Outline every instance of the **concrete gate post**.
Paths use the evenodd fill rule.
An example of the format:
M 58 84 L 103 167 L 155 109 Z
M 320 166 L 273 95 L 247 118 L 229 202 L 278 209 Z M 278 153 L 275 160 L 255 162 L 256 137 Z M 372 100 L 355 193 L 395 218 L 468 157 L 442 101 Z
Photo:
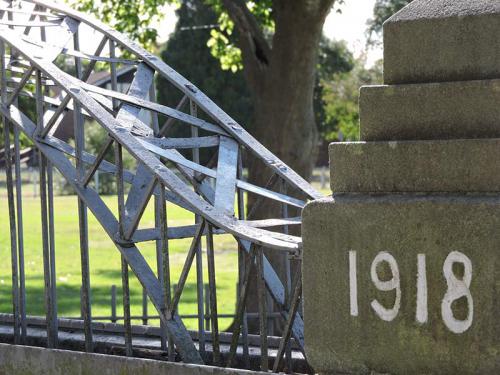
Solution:
M 304 260 L 303 265 L 305 336 L 306 353 L 311 364 L 318 373 L 350 372 L 484 374 L 500 374 L 500 241 L 500 0 L 415 0 L 384 24 L 384 77 L 386 85 L 361 88 L 360 100 L 360 142 L 334 143 L 330 147 L 332 197 L 310 203 L 303 211 Z

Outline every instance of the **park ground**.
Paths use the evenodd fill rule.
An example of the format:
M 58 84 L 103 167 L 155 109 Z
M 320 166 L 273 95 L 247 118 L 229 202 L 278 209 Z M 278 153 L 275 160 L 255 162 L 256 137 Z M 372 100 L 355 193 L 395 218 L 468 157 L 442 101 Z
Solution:
M 58 314 L 62 317 L 80 317 L 80 287 L 81 283 L 79 238 L 76 195 L 56 195 L 54 200 L 57 291 Z M 89 237 L 91 280 L 92 316 L 111 316 L 111 285 L 117 285 L 117 315 L 122 315 L 121 292 L 121 266 L 119 252 L 93 216 L 89 213 Z M 44 315 L 43 263 L 41 238 L 40 199 L 33 195 L 33 188 L 28 183 L 23 189 L 23 212 L 27 315 Z M 215 237 L 215 251 L 217 293 L 219 314 L 233 314 L 236 302 L 237 260 L 236 242 L 230 235 L 220 235 Z M 1 174 L 0 182 L 0 252 L 0 313 L 12 313 L 10 242 L 7 197 L 4 183 L 5 173 Z M 173 285 L 178 280 L 190 243 L 190 239 L 169 240 L 171 272 Z M 191 271 L 182 296 L 179 308 L 180 315 L 195 314 L 197 310 L 196 299 L 196 274 L 194 267 Z M 173 226 L 193 224 L 194 218 L 191 213 L 168 203 L 167 208 L 169 226 Z M 142 287 L 130 271 L 131 307 L 132 316 L 140 316 L 142 312 Z M 156 268 L 156 255 L 154 242 L 140 244 L 141 252 L 154 271 Z M 153 208 L 151 203 L 144 214 L 140 225 L 145 228 L 154 226 Z M 104 196 L 104 201 L 112 211 L 116 213 L 117 200 L 115 196 Z M 218 321 L 222 329 L 228 328 L 232 320 L 228 318 L 222 318 Z M 196 329 L 198 322 L 194 319 L 186 319 L 185 323 L 189 329 Z M 152 316 L 157 312 L 149 302 L 148 311 Z M 158 324 L 158 320 L 153 320 L 150 324 Z M 323 194 L 328 194 L 328 190 L 322 189 Z M 205 273 L 204 280 L 209 280 Z M 140 323 L 139 319 L 132 323 Z

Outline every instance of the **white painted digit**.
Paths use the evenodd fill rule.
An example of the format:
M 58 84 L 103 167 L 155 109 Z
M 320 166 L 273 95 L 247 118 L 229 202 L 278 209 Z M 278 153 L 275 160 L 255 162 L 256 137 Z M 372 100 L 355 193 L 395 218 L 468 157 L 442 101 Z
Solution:
M 470 259 L 462 253 L 457 251 L 454 251 L 449 254 L 444 263 L 443 267 L 443 271 L 448 287 L 447 291 L 442 301 L 441 310 L 442 318 L 446 326 L 454 333 L 463 333 L 471 326 L 473 319 L 473 301 L 471 293 L 469 289 L 470 287 L 472 276 L 472 264 Z M 455 319 L 452 309 L 452 302 L 462 297 L 466 297 L 468 305 L 468 314 L 466 320 L 461 320 Z M 463 264 L 464 270 L 464 275 L 462 280 L 458 279 L 453 272 L 452 268 L 454 263 L 459 263 Z
M 417 290 L 416 313 L 416 321 L 422 324 L 427 322 L 428 316 L 428 302 L 427 287 L 426 264 L 426 258 L 425 254 L 417 254 Z
M 358 316 L 358 308 L 357 285 L 357 266 L 356 251 L 349 251 L 349 274 L 350 296 L 350 314 L 353 316 Z
M 383 306 L 376 300 L 372 300 L 371 305 L 376 314 L 384 321 L 392 321 L 398 314 L 400 307 L 401 299 L 400 276 L 397 263 L 394 257 L 387 252 L 382 251 L 377 254 L 371 265 L 371 277 L 372 281 L 377 288 L 382 291 L 387 291 L 396 290 L 396 295 L 394 305 L 391 309 L 388 309 Z M 387 281 L 381 281 L 378 276 L 377 271 L 377 266 L 383 262 L 388 262 L 392 275 L 392 279 Z

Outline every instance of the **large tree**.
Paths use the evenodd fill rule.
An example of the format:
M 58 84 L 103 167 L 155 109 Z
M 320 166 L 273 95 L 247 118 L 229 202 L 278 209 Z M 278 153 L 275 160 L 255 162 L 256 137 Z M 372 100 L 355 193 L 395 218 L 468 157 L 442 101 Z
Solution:
M 218 44 L 219 34 L 213 29 L 217 29 L 218 17 L 211 7 L 200 0 L 184 0 L 176 12 L 177 16 L 177 23 L 174 31 L 161 51 L 161 58 L 173 68 L 193 82 L 237 121 L 245 126 L 248 131 L 253 132 L 253 103 L 242 70 L 237 68 L 240 61 L 223 54 L 225 43 Z M 323 36 L 319 44 L 316 78 L 316 82 L 314 90 L 314 105 L 315 121 L 318 127 L 320 141 L 324 139 L 323 129 L 326 123 L 332 121 L 329 113 L 327 122 L 326 108 L 332 104 L 325 101 L 325 95 L 328 95 L 328 86 L 338 75 L 347 74 L 354 66 L 354 59 L 345 42 L 331 40 Z M 168 105 L 178 103 L 182 96 L 179 91 L 171 90 L 165 80 L 160 77 L 157 83 L 158 102 Z M 179 127 L 175 129 L 177 136 L 189 136 L 189 128 Z M 201 155 L 202 161 L 210 159 L 212 150 L 205 148 L 206 155 Z M 221 61 L 213 55 L 219 56 L 224 62 L 224 70 L 221 70 Z
M 213 10 L 201 0 L 185 0 L 177 10 L 177 22 L 176 27 L 161 52 L 161 57 L 170 66 L 190 80 L 234 119 L 248 128 L 247 124 L 252 124 L 252 100 L 242 71 L 221 70 L 220 61 L 213 56 L 207 44 L 211 38 L 211 31 L 217 23 L 217 16 Z M 178 103 L 183 95 L 180 91 L 172 90 L 166 80 L 160 76 L 157 83 L 157 91 L 158 101 L 165 104 Z M 190 132 L 189 128 L 178 127 L 178 132 L 183 130 Z
M 213 53 L 220 59 L 222 66 L 234 70 L 242 67 L 246 81 L 252 95 L 254 107 L 254 122 L 252 129 L 254 136 L 306 179 L 310 176 L 317 153 L 318 136 L 313 109 L 313 92 L 316 76 L 317 51 L 325 18 L 336 0 L 264 0 L 260 1 L 240 0 L 206 0 L 218 16 L 219 29 L 213 31 L 209 44 Z M 173 0 L 146 0 L 141 2 L 129 0 L 103 0 L 96 2 L 89 0 L 79 0 L 80 7 L 96 13 L 119 29 L 136 37 L 144 43 L 155 39 L 156 31 L 148 26 L 148 22 L 158 16 L 163 4 L 177 2 Z M 268 177 L 256 161 L 251 162 L 249 175 L 252 181 L 264 184 Z

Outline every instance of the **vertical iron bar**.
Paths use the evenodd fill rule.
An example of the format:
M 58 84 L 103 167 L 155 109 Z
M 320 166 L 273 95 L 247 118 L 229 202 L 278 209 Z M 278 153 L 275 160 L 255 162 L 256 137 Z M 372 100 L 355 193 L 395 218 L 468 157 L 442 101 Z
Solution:
M 42 221 L 42 236 L 43 256 L 44 278 L 45 302 L 47 333 L 47 344 L 48 348 L 55 348 L 55 343 L 54 332 L 52 329 L 52 312 L 51 310 L 53 305 L 51 300 L 52 296 L 51 289 L 50 260 L 48 229 L 48 222 L 47 218 L 48 214 L 47 198 L 46 168 L 47 162 L 41 151 L 39 155 L 40 183 L 41 217 Z
M 125 258 L 122 254 L 121 257 L 121 268 L 122 278 L 123 300 L 124 319 L 125 339 L 125 350 L 127 356 L 132 356 L 132 340 L 131 325 L 130 302 L 129 277 L 128 266 Z M 119 231 L 120 239 L 124 237 L 125 205 L 124 189 L 123 170 L 123 161 L 122 148 L 121 144 L 115 141 L 115 155 L 116 173 L 117 193 L 118 205 L 119 227 Z
M 12 275 L 12 303 L 14 318 L 14 343 L 18 344 L 20 341 L 19 300 L 19 290 L 17 254 L 16 219 L 14 196 L 14 185 L 12 171 L 12 159 L 10 141 L 10 132 L 11 124 L 6 117 L 3 117 L 4 131 L 4 157 L 5 161 L 8 197 L 9 222 L 10 226 L 11 263 Z M 0 58 L 2 59 L 1 74 L 2 93 L 1 91 L 2 106 L 6 103 L 7 97 L 7 88 L 6 83 L 7 79 L 5 65 L 5 44 L 0 41 Z
M 211 224 L 207 224 L 207 261 L 210 296 L 210 311 L 211 321 L 212 339 L 213 361 L 213 366 L 220 366 L 220 348 L 219 341 L 218 318 L 217 304 L 216 287 L 215 260 L 213 237 L 213 228 Z
M 248 315 L 246 311 L 246 307 L 245 306 L 245 311 L 243 315 L 242 328 L 243 350 L 243 357 L 245 368 L 249 369 L 250 367 L 249 345 L 248 335 L 249 331 L 248 326 Z
M 250 368 L 249 348 L 248 337 L 248 319 L 246 310 L 246 306 L 243 307 L 242 326 L 241 330 L 242 335 L 243 357 L 245 368 Z M 246 252 L 242 248 L 240 243 L 238 243 L 238 261 L 239 277 L 238 281 L 240 293 L 243 286 L 243 283 L 246 277 L 246 267 L 247 269 L 246 261 L 247 257 L 245 256 Z M 245 220 L 245 203 L 243 190 L 237 188 L 238 220 Z M 237 179 L 244 180 L 243 171 L 243 154 L 242 156 L 243 149 L 240 147 L 238 155 Z M 254 262 L 252 258 L 250 262 Z
M 202 356 L 205 354 L 205 336 L 204 321 L 203 317 L 204 313 L 203 305 L 204 299 L 203 264 L 202 255 L 201 240 L 196 250 L 196 264 L 197 286 L 197 297 L 198 319 L 199 346 L 199 350 Z M 196 118 L 198 114 L 198 109 L 196 103 L 190 99 L 190 114 Z M 192 148 L 192 154 L 193 162 L 200 164 L 199 150 L 198 148 Z M 198 137 L 198 128 L 194 126 L 191 126 L 191 137 Z M 200 223 L 200 217 L 195 214 L 195 223 Z M 195 177 L 196 179 L 196 172 Z
M 21 343 L 25 344 L 26 342 L 27 327 L 26 318 L 26 299 L 25 276 L 24 242 L 23 212 L 22 207 L 22 177 L 20 161 L 20 150 L 19 129 L 14 126 L 14 138 L 15 160 L 16 190 L 17 227 L 18 246 L 19 266 L 19 291 L 21 327 Z
M 148 298 L 147 293 L 145 288 L 142 288 L 142 321 L 143 325 L 147 325 L 148 323 Z
M 46 169 L 47 167 L 47 199 L 48 207 L 49 241 L 49 256 L 50 278 L 51 279 L 50 286 L 51 301 L 52 306 L 51 311 L 51 320 L 52 318 L 51 326 L 54 333 L 54 345 L 56 348 L 58 344 L 57 335 L 58 328 L 57 313 L 57 305 L 56 282 L 56 270 L 55 245 L 54 212 L 54 203 L 53 180 L 53 168 L 51 163 L 47 159 Z
M 204 287 L 205 313 L 204 312 L 205 318 L 205 329 L 206 331 L 210 331 L 211 320 L 210 317 L 210 292 L 209 285 L 205 283 Z
M 158 183 L 159 194 L 155 196 L 155 227 L 160 230 L 160 239 L 156 241 L 157 268 L 158 278 L 163 289 L 164 307 L 164 313 L 170 309 L 170 301 L 171 297 L 170 284 L 170 279 L 168 239 L 168 227 L 165 194 L 165 187 Z M 160 334 L 161 350 L 168 350 L 168 356 L 170 361 L 175 361 L 174 344 L 172 338 L 170 338 L 167 328 L 163 320 L 160 320 Z M 151 119 L 154 136 L 158 136 L 160 131 L 159 127 L 158 116 L 157 112 L 151 112 Z M 151 101 L 156 101 L 155 83 L 154 80 L 150 87 L 149 96 Z
M 47 346 L 53 349 L 56 345 L 56 340 L 57 333 L 54 329 L 53 324 L 53 310 L 54 305 L 52 301 L 53 296 L 51 286 L 52 281 L 51 270 L 51 266 L 49 236 L 48 210 L 47 173 L 47 160 L 41 152 L 39 154 L 40 190 L 41 210 L 42 232 L 43 259 L 44 277 L 47 335 Z M 42 130 L 44 125 L 43 120 L 43 94 L 41 70 L 36 70 L 36 101 L 37 127 L 38 133 Z
M 46 194 L 48 213 L 48 226 L 49 246 L 48 253 L 50 285 L 50 300 L 47 302 L 51 304 L 50 313 L 50 329 L 53 333 L 53 347 L 57 347 L 58 343 L 57 311 L 56 288 L 55 250 L 54 223 L 53 185 L 53 172 L 51 163 L 45 158 L 46 188 Z M 43 97 L 46 93 L 47 89 L 45 88 L 41 92 L 41 75 L 37 76 L 37 80 L 40 79 L 39 84 L 37 81 L 37 91 L 40 87 L 41 96 L 36 99 L 42 101 L 41 104 L 42 111 L 36 115 L 41 116 L 39 128 L 40 134 L 45 126 L 43 117 L 44 113 L 43 108 Z M 46 40 L 46 32 L 45 27 L 40 27 L 41 39 L 44 43 Z
M 203 269 L 202 251 L 201 242 L 197 246 L 196 255 L 196 269 L 197 291 L 197 303 L 198 325 L 199 349 L 202 359 L 206 351 L 205 329 L 204 326 L 204 292 Z M 199 218 L 196 218 L 194 222 L 199 223 Z
M 291 273 L 291 263 L 290 259 L 289 254 L 284 253 L 283 255 L 285 268 L 285 283 L 284 287 L 285 291 L 285 306 L 289 311 L 291 308 L 291 290 L 292 286 Z M 292 358 L 291 345 L 289 339 L 286 344 L 285 354 L 285 358 L 286 368 L 288 372 L 292 372 Z M 286 220 L 289 216 L 288 209 L 288 205 L 282 203 L 282 217 Z M 282 194 L 287 194 L 287 187 L 285 179 L 281 179 L 281 183 L 280 190 Z M 289 228 L 286 224 L 283 229 L 283 233 L 288 234 L 289 232 Z
M 18 273 L 19 287 L 19 308 L 21 331 L 21 343 L 26 344 L 27 327 L 26 322 L 26 301 L 25 278 L 24 247 L 24 234 L 23 221 L 22 198 L 22 179 L 20 161 L 20 149 L 19 128 L 15 126 L 13 127 L 14 137 L 15 174 L 16 178 L 15 182 L 16 200 L 17 234 L 18 260 L 19 274 Z M 4 63 L 4 55 L 5 49 L 3 44 L 2 61 L 2 68 L 5 80 L 7 78 Z M 18 97 L 11 96 L 15 99 L 8 102 L 17 106 L 18 102 Z M 2 79 L 2 87 L 5 88 L 5 100 L 7 97 L 7 88 Z M 14 321 L 14 335 L 16 335 L 17 327 L 15 318 Z M 7 18 L 12 19 L 12 15 L 10 12 Z M 33 73 L 33 68 L 29 70 Z
M 117 317 L 116 309 L 116 285 L 112 285 L 111 288 L 111 321 L 112 323 L 116 323 L 117 321 L 116 315 Z
M 257 248 L 257 283 L 258 293 L 259 315 L 260 328 L 261 350 L 261 371 L 268 371 L 268 346 L 267 323 L 267 292 L 265 283 L 264 272 L 264 259 L 263 249 L 260 245 Z
M 80 316 L 82 320 L 84 316 L 84 311 L 83 306 L 80 302 Z M 83 288 L 84 287 L 80 286 L 80 301 L 82 301 L 83 297 Z
M 266 297 L 267 299 L 266 303 L 268 315 L 267 321 L 268 319 L 267 325 L 267 329 L 269 337 L 270 336 L 274 336 L 274 322 L 275 318 L 273 316 L 274 308 L 273 303 L 274 305 L 274 302 L 270 294 L 271 293 L 266 293 Z
M 90 274 L 89 257 L 88 230 L 88 215 L 87 208 L 83 200 L 78 199 L 78 211 L 80 239 L 81 271 L 82 281 L 82 289 L 81 308 L 83 312 L 85 340 L 85 348 L 86 352 L 93 352 L 93 346 L 92 320 L 91 307 Z M 74 123 L 75 145 L 76 159 L 77 181 L 81 181 L 85 173 L 82 155 L 85 147 L 84 136 L 84 120 L 80 105 L 74 100 Z M 75 65 L 77 78 L 82 79 L 82 67 L 80 57 L 75 57 Z M 73 39 L 74 49 L 78 51 L 80 49 L 79 40 L 79 31 L 77 30 L 74 35 Z
M 203 305 L 204 299 L 203 264 L 202 255 L 201 240 L 196 250 L 196 264 L 197 286 L 197 300 L 198 322 L 199 344 L 199 350 L 202 356 L 202 358 L 206 351 L 205 344 L 205 340 L 204 317 L 203 319 L 204 311 Z M 198 114 L 198 109 L 196 103 L 190 99 L 190 114 L 196 118 Z M 198 148 L 192 148 L 192 154 L 193 162 L 200 164 L 199 150 Z M 191 137 L 198 137 L 198 128 L 194 126 L 191 126 Z M 200 223 L 201 218 L 197 215 L 195 215 L 195 222 L 196 224 Z M 196 172 L 195 177 L 196 179 Z
M 171 280 L 170 271 L 169 252 L 168 231 L 167 210 L 165 192 L 165 188 L 162 184 L 158 184 L 159 196 L 155 198 L 156 209 L 157 217 L 156 215 L 157 226 L 160 230 L 160 239 L 157 243 L 157 253 L 158 273 L 161 284 L 163 288 L 164 308 L 164 314 L 171 309 Z M 173 338 L 169 334 L 166 325 L 160 320 L 161 334 L 162 348 L 168 350 L 168 357 L 169 361 L 175 361 L 175 351 Z M 167 339 L 168 345 L 165 345 L 165 338 Z
M 132 345 L 131 320 L 130 305 L 129 275 L 128 270 L 128 265 L 126 261 L 124 256 L 122 254 L 121 258 L 122 276 L 123 300 L 124 318 L 125 340 L 125 348 L 126 356 L 133 356 Z

